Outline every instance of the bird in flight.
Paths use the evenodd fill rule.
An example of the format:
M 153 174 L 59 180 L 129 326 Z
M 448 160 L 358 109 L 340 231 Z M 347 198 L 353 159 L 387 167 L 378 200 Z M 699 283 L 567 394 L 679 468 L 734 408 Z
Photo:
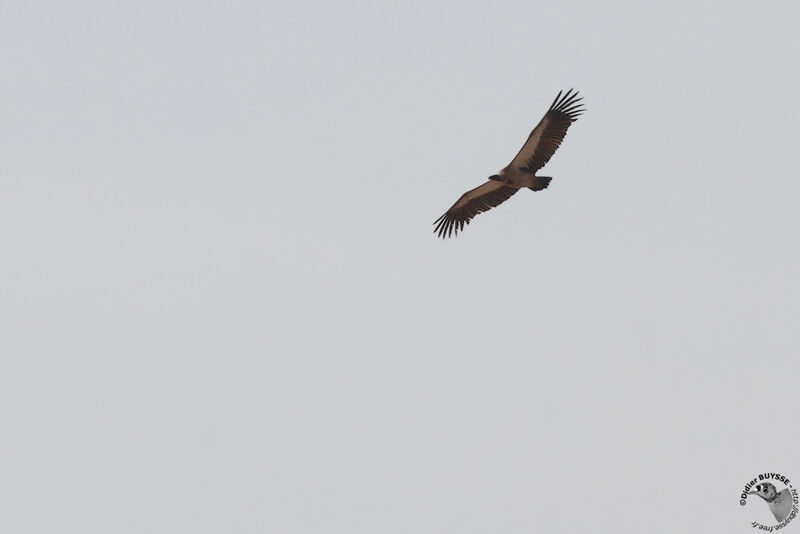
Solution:
M 522 188 L 526 187 L 534 191 L 545 189 L 551 181 L 551 177 L 536 176 L 536 172 L 546 164 L 560 145 L 569 127 L 585 110 L 577 93 L 571 89 L 564 94 L 560 91 L 548 111 L 531 133 L 523 146 L 511 163 L 496 174 L 489 177 L 486 183 L 463 194 L 450 209 L 435 221 L 434 233 L 443 238 L 458 234 L 473 217 L 501 204 Z

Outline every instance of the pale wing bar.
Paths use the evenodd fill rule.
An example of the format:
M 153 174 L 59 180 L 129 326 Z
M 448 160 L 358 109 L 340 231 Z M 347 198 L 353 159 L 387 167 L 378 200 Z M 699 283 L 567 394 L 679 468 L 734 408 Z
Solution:
M 516 193 L 518 189 L 492 180 L 466 193 L 444 214 L 434 222 L 435 226 L 434 232 L 441 238 L 450 237 L 457 234 L 459 230 L 463 231 L 464 226 L 475 216 L 501 204 Z
M 585 110 L 582 103 L 582 97 L 578 98 L 578 94 L 571 89 L 564 94 L 560 90 L 548 111 L 530 135 L 527 141 L 511 164 L 535 173 L 545 165 L 559 147 L 564 138 L 569 127 Z

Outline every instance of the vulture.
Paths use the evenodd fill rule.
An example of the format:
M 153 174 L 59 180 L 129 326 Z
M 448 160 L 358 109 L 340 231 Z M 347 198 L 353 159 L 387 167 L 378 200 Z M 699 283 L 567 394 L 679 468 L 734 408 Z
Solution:
M 756 486 L 755 490 L 747 493 L 754 494 L 759 496 L 767 502 L 769 508 L 779 523 L 785 520 L 791 513 L 793 506 L 793 499 L 789 488 L 784 488 L 781 492 L 777 492 L 776 487 L 771 483 L 765 482 Z
M 569 127 L 585 110 L 577 92 L 571 89 L 564 94 L 560 91 L 544 116 L 531 133 L 521 149 L 511 163 L 496 174 L 489 177 L 487 182 L 463 194 L 450 209 L 434 222 L 434 233 L 443 238 L 456 234 L 477 215 L 501 204 L 525 186 L 533 191 L 539 191 L 548 187 L 552 177 L 537 176 L 536 172 L 548 162 L 560 145 Z

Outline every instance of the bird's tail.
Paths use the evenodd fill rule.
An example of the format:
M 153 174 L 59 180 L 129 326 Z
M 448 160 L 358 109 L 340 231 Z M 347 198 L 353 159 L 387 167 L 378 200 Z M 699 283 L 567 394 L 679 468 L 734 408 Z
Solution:
M 539 191 L 547 188 L 549 184 L 553 177 L 543 177 L 537 176 L 533 178 L 533 184 L 528 188 L 534 191 Z

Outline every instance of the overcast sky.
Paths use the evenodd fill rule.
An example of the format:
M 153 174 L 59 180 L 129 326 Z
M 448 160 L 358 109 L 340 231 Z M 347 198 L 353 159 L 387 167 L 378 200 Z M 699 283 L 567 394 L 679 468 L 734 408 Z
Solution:
M 745 2 L 495 2 L 35 2 L 0 1 L 0 530 L 7 533 L 417 533 L 752 532 L 750 521 L 774 523 L 764 502 L 737 503 L 742 486 L 760 472 L 779 472 L 800 482 L 798 333 L 800 329 L 800 216 L 797 3 Z M 460 196 L 508 164 L 560 89 L 579 88 L 587 108 L 542 174 L 555 177 L 544 192 L 525 191 L 477 218 L 455 240 L 436 240 L 431 223 Z

